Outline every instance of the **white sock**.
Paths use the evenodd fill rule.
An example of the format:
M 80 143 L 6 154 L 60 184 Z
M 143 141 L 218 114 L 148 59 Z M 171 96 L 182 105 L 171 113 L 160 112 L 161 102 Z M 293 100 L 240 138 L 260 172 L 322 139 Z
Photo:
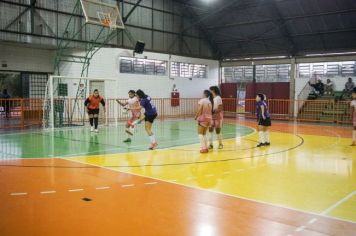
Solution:
M 265 142 L 270 143 L 270 140 L 269 131 L 265 131 L 264 134 Z
M 356 130 L 353 130 L 353 141 L 356 141 Z
M 201 149 L 205 149 L 206 148 L 205 143 L 205 139 L 203 135 L 199 134 L 199 136 L 198 134 L 201 146 Z
M 265 143 L 264 136 L 264 132 L 263 131 L 259 131 L 258 133 L 259 135 L 259 139 L 260 143 Z
M 209 144 L 211 144 L 212 146 L 214 137 L 214 132 L 209 132 Z
M 154 134 L 153 136 L 153 134 L 149 136 L 149 138 L 152 144 L 157 142 L 156 141 Z
M 208 146 L 208 140 L 207 135 L 203 135 L 204 141 L 204 145 L 206 149 Z
M 223 137 L 221 132 L 220 134 L 218 134 L 219 145 L 220 144 L 222 144 L 222 141 Z

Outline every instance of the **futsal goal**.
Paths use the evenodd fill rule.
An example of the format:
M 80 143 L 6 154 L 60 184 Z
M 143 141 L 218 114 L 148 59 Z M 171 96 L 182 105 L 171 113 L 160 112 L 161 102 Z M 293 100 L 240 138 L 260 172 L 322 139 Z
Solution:
M 84 105 L 85 99 L 93 92 L 94 88 L 99 90 L 99 94 L 105 98 L 115 93 L 116 83 L 114 79 L 102 78 L 74 77 L 66 76 L 50 76 L 46 86 L 44 102 L 43 103 L 43 127 L 46 128 L 73 127 L 71 126 L 83 126 L 86 124 L 87 116 L 86 108 Z M 100 115 L 101 123 L 107 123 L 107 117 L 102 106 Z

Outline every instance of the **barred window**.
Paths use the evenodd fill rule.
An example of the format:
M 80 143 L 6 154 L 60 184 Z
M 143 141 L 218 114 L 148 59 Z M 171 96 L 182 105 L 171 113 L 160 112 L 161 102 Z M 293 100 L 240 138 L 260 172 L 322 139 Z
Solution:
M 195 64 L 179 62 L 171 62 L 171 76 L 173 77 L 192 78 L 207 78 L 207 72 L 208 66 L 206 65 L 199 64 Z
M 290 64 L 279 64 L 275 65 L 256 65 L 256 82 L 272 82 L 289 81 L 290 77 Z M 223 67 L 223 78 L 225 82 L 245 82 L 252 81 L 253 77 L 253 66 L 238 66 L 234 67 Z
M 120 73 L 144 74 L 151 75 L 166 75 L 167 67 L 167 61 L 155 60 L 149 59 L 145 59 L 129 57 L 120 57 L 119 64 L 120 62 Z
M 297 65 L 298 77 L 301 78 L 310 78 L 314 76 L 329 77 L 339 76 L 342 77 L 352 76 L 352 75 L 356 76 L 356 61 L 346 61 L 342 62 L 334 62 L 312 63 L 302 63 Z

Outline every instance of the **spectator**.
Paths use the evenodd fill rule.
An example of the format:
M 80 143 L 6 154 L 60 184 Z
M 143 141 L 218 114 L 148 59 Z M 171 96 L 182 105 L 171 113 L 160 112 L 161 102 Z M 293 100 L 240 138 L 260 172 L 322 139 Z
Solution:
M 325 85 L 325 93 L 328 95 L 333 95 L 333 91 L 334 93 L 333 88 L 334 86 L 332 81 L 329 79 L 327 79 L 327 81 Z
M 10 101 L 7 99 L 10 99 L 10 95 L 8 94 L 7 89 L 3 89 L 3 91 L 1 95 L 1 99 L 3 99 L 2 106 L 4 107 L 6 118 L 9 118 L 10 116 Z M 5 100 L 6 98 L 6 102 Z
M 346 82 L 344 91 L 344 95 L 346 93 L 348 97 L 350 96 L 352 92 L 355 87 L 355 85 L 352 80 L 352 78 L 348 78 L 348 82 Z
M 319 79 L 317 83 L 316 84 L 312 84 L 309 82 L 308 82 L 310 86 L 314 88 L 315 92 L 319 95 L 324 95 L 324 85 L 320 79 Z

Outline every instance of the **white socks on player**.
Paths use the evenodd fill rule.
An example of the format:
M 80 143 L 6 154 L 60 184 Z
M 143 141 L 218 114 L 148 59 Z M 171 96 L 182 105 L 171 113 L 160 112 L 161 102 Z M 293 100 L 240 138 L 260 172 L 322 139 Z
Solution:
M 265 131 L 264 134 L 265 141 L 266 143 L 270 143 L 270 140 L 269 131 Z
M 205 143 L 205 139 L 204 135 L 199 134 L 199 137 L 201 148 L 202 149 L 206 148 Z
M 260 143 L 265 143 L 265 136 L 263 131 L 260 131 L 258 132 L 259 136 Z
M 153 134 L 149 136 L 150 141 L 152 144 L 156 143 L 156 140 L 154 135 Z
M 355 141 L 356 143 L 356 130 L 353 130 L 353 141 Z
M 220 144 L 222 143 L 222 139 L 223 139 L 222 133 L 218 134 L 219 145 Z
M 206 149 L 208 144 L 208 141 L 206 135 L 199 134 L 199 138 L 201 146 L 201 149 Z
M 209 144 L 212 145 L 213 143 L 214 136 L 214 132 L 209 132 Z

